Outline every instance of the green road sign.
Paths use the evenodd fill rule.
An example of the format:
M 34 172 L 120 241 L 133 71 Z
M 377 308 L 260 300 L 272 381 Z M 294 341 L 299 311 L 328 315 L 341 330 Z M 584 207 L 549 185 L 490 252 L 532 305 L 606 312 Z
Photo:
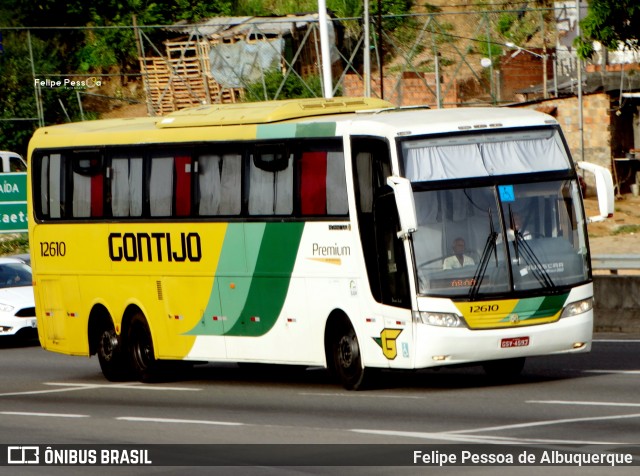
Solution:
M 0 173 L 0 233 L 16 233 L 27 232 L 27 198 L 26 173 Z

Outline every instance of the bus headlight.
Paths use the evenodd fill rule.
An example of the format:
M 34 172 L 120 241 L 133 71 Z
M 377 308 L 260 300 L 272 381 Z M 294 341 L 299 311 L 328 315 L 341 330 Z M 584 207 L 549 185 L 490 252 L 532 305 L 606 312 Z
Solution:
M 593 307 L 594 300 L 592 296 L 591 298 L 586 299 L 575 302 L 570 304 L 565 307 L 561 315 L 561 318 L 568 317 L 584 313 L 590 311 Z
M 435 326 L 444 327 L 464 327 L 464 322 L 461 316 L 451 313 L 442 313 L 419 311 L 413 311 L 413 322 Z

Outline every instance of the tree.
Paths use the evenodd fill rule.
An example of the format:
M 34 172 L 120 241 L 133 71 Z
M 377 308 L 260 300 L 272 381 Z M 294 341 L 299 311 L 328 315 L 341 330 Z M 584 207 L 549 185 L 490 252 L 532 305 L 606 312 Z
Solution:
M 602 44 L 607 50 L 616 50 L 621 45 L 630 49 L 639 49 L 640 2 L 636 0 L 589 0 L 587 15 L 580 21 L 581 35 L 575 41 L 578 55 L 584 59 L 590 58 L 596 52 L 592 42 L 596 41 Z
M 175 0 L 171 2 L 159 2 L 151 0 L 49 0 L 1 0 L 0 5 L 0 26 L 5 27 L 18 27 L 18 29 L 2 29 L 0 56 L 0 141 L 1 147 L 26 155 L 28 141 L 37 125 L 37 113 L 32 66 L 37 78 L 55 80 L 65 77 L 73 77 L 74 73 L 99 73 L 104 71 L 125 73 L 138 67 L 137 52 L 134 33 L 131 27 L 133 14 L 137 17 L 139 25 L 168 25 L 178 21 L 195 22 L 211 16 L 231 14 L 231 0 Z M 42 104 L 45 124 L 55 124 L 80 119 L 77 92 L 72 88 L 61 87 L 51 88 L 44 87 L 38 97 Z M 28 37 L 32 46 L 33 66 L 28 45 Z M 148 31 L 156 32 L 162 29 L 156 28 Z
M 266 72 L 263 78 L 253 83 L 248 84 L 245 89 L 245 101 L 250 102 L 262 101 L 274 99 L 306 98 L 323 97 L 320 76 L 313 76 L 304 81 L 292 72 L 287 78 L 286 81 L 282 72 L 276 69 Z
M 37 114 L 34 83 L 31 67 L 28 33 L 23 31 L 8 31 L 3 36 L 3 51 L 0 57 L 0 148 L 14 151 L 26 156 L 27 144 L 37 124 Z M 44 110 L 44 119 L 46 123 L 66 122 L 66 113 L 75 118 L 77 113 L 75 91 L 65 88 L 45 88 L 41 90 L 41 99 Z M 30 41 L 34 60 L 33 68 L 37 71 L 60 71 L 63 65 L 63 55 L 50 43 L 31 35 Z M 66 105 L 67 111 L 62 111 L 61 102 Z

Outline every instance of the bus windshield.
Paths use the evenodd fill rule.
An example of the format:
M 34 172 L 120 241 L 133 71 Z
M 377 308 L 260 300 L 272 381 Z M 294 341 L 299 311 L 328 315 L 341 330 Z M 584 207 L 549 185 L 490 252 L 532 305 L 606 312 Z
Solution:
M 590 278 L 586 240 L 586 222 L 582 212 L 579 186 L 572 171 L 571 162 L 558 131 L 554 127 L 513 131 L 464 133 L 431 138 L 417 138 L 401 141 L 402 163 L 405 176 L 412 182 L 419 228 L 412 236 L 419 294 L 474 299 L 517 292 L 547 292 L 585 282 Z
M 488 295 L 505 294 L 515 291 L 549 291 L 583 282 L 589 278 L 585 222 L 580 203 L 579 187 L 575 180 L 552 180 L 541 182 L 431 190 L 418 190 L 414 192 L 419 227 L 412 237 L 420 294 L 477 299 Z

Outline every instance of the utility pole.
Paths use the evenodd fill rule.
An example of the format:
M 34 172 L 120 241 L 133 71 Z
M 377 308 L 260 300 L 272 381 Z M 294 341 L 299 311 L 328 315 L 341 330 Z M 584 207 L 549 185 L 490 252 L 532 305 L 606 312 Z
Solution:
M 326 0 L 318 0 L 320 36 L 323 75 L 324 97 L 328 99 L 333 98 L 333 85 L 331 67 L 331 63 L 329 43 L 328 33 Z
M 41 94 L 41 90 L 39 85 L 36 81 L 36 75 L 33 54 L 33 50 L 31 40 L 30 30 L 27 30 L 27 38 L 30 60 L 32 74 L 34 85 L 35 91 L 34 89 L 36 104 L 36 108 L 38 119 L 38 123 L 39 127 L 44 127 L 44 113 Z
M 578 120 L 579 124 L 580 146 L 581 161 L 585 160 L 584 142 L 583 113 L 583 107 L 582 74 L 582 60 L 578 55 L 576 50 L 577 81 L 578 109 Z M 577 15 L 576 28 L 576 36 L 579 37 L 580 33 L 581 8 L 580 4 L 582 0 L 576 0 Z
M 369 6 L 369 0 L 364 0 L 364 13 L 363 11 L 364 21 L 363 29 L 364 41 L 363 67 L 364 97 L 371 97 L 371 76 L 370 53 L 370 29 Z
M 379 77 L 380 83 L 380 95 L 381 99 L 384 99 L 384 68 L 383 63 L 382 30 L 382 4 L 381 0 L 378 0 L 377 25 L 377 29 L 378 43 L 377 41 L 378 51 Z

